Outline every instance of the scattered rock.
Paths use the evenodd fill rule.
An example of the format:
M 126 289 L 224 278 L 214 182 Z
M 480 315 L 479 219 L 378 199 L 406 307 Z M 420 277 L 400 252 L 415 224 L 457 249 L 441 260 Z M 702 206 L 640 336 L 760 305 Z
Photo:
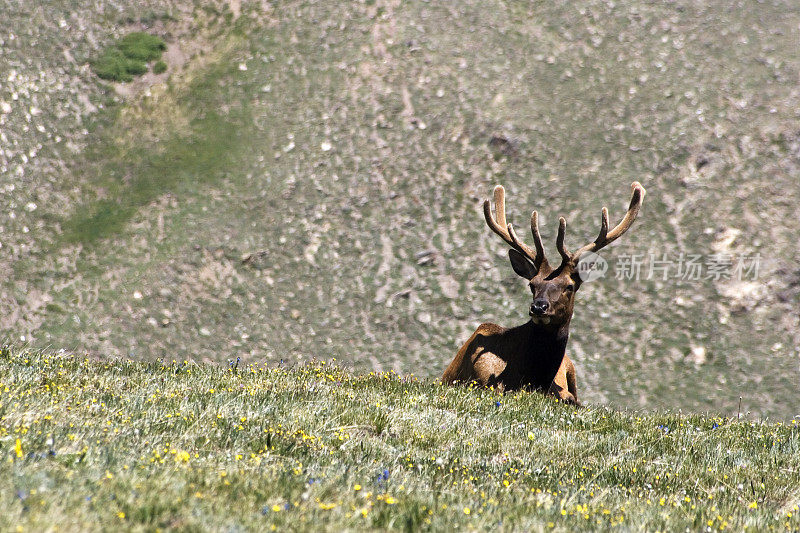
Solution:
M 712 250 L 717 253 L 729 253 L 734 242 L 741 233 L 741 230 L 730 227 L 723 227 L 716 230 L 714 237 L 714 240 L 711 245 Z
M 676 296 L 673 301 L 677 306 L 682 307 L 692 307 L 693 303 L 691 301 L 687 300 L 681 296 Z
M 706 361 L 706 348 L 702 346 L 692 345 L 690 349 L 690 357 L 693 363 L 698 366 L 704 364 Z
M 503 133 L 495 133 L 490 138 L 487 144 L 497 158 L 502 156 L 509 157 L 515 157 L 518 153 L 517 143 Z
M 438 281 L 441 289 L 444 296 L 450 299 L 455 299 L 459 298 L 460 294 L 460 285 L 452 276 L 448 275 L 442 275 L 438 277 Z
M 417 264 L 421 266 L 435 263 L 437 254 L 437 250 L 433 249 L 428 249 L 416 253 L 415 257 Z
M 738 313 L 749 311 L 758 305 L 766 297 L 766 288 L 763 284 L 756 281 L 747 281 L 731 279 L 718 287 L 719 292 L 728 299 L 731 306 L 731 312 Z

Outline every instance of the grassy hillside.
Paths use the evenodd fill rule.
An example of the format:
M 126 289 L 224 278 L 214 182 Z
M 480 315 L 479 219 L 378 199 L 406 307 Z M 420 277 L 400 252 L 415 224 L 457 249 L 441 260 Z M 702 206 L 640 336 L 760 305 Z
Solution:
M 500 395 L 491 391 L 444 387 L 426 380 L 389 373 L 357 375 L 321 361 L 297 367 L 277 364 L 198 364 L 185 361 L 136 362 L 116 359 L 100 362 L 64 353 L 41 353 L 5 347 L 0 354 L 0 480 L 1 529 L 47 530 L 57 524 L 61 530 L 131 529 L 236 530 L 297 529 L 356 530 L 369 528 L 417 530 L 473 529 L 586 531 L 620 527 L 626 530 L 794 530 L 798 528 L 800 433 L 796 425 L 662 413 L 619 412 L 600 407 L 575 409 L 538 394 Z
M 731 413 L 741 410 L 788 419 L 795 415 L 800 338 L 800 280 L 796 207 L 800 201 L 800 96 L 798 92 L 800 7 L 793 1 L 750 2 L 731 10 L 728 2 L 477 1 L 449 2 L 207 2 L 198 0 L 94 2 L 1 2 L 0 67 L 0 191 L 7 209 L 0 213 L 2 335 L 33 344 L 141 360 L 238 358 L 247 363 L 301 362 L 324 353 L 359 371 L 393 370 L 437 376 L 476 325 L 486 320 L 512 326 L 526 320 L 529 294 L 507 265 L 505 246 L 484 226 L 479 205 L 497 182 L 507 186 L 510 219 L 519 227 L 538 208 L 552 255 L 557 216 L 568 218 L 567 244 L 572 249 L 596 235 L 602 205 L 619 218 L 634 178 L 649 192 L 635 228 L 603 254 L 611 261 L 632 254 L 761 254 L 760 277 L 755 281 L 608 278 L 585 286 L 579 295 L 569 350 L 578 367 L 580 394 L 590 403 Z M 89 67 L 102 51 L 134 30 L 164 38 L 167 73 L 147 74 L 128 84 L 105 84 Z

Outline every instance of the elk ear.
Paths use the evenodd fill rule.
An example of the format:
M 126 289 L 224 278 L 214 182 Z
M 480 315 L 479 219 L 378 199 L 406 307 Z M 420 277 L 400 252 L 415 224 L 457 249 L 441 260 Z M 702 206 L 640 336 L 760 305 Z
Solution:
M 509 256 L 511 264 L 516 274 L 528 280 L 532 279 L 537 273 L 536 267 L 520 252 L 514 249 L 509 249 Z

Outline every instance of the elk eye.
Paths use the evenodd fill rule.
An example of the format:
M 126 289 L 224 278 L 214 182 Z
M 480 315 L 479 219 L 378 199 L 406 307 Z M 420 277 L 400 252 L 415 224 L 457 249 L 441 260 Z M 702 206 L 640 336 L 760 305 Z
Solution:
M 574 285 L 572 284 L 568 285 L 567 285 L 565 289 L 566 292 L 572 292 L 574 289 Z

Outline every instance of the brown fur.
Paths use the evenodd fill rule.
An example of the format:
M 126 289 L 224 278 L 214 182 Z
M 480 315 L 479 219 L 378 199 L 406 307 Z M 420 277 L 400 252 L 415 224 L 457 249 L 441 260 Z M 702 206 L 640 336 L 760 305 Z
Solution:
M 496 348 L 492 351 L 492 346 L 502 346 L 505 341 L 512 345 L 518 345 L 525 341 L 520 338 L 511 338 L 515 336 L 519 336 L 520 332 L 508 334 L 510 330 L 491 323 L 486 323 L 481 325 L 460 350 L 445 372 L 442 379 L 443 383 L 475 382 L 485 387 L 494 386 L 500 391 L 513 390 L 519 388 L 535 389 L 536 377 L 529 367 L 511 351 Z M 550 384 L 548 392 L 566 403 L 581 405 L 577 395 L 575 367 L 569 357 L 564 355 Z M 555 360 L 549 364 L 555 366 Z M 545 376 L 541 381 L 548 381 Z
M 531 228 L 535 243 L 535 250 L 521 242 L 510 224 L 506 224 L 504 190 L 501 186 L 496 187 L 494 193 L 496 215 L 492 215 L 489 199 L 484 203 L 484 215 L 490 228 L 510 246 L 509 254 L 513 269 L 520 276 L 528 280 L 533 299 L 530 309 L 531 321 L 517 327 L 507 329 L 492 323 L 481 324 L 458 352 L 442 376 L 442 383 L 476 383 L 485 387 L 494 387 L 502 391 L 521 389 L 544 391 L 567 403 L 581 405 L 577 392 L 575 367 L 565 352 L 574 305 L 575 294 L 582 284 L 577 268 L 581 254 L 600 250 L 628 230 L 638 214 L 645 192 L 639 182 L 633 182 L 629 209 L 621 222 L 609 230 L 607 209 L 603 208 L 600 234 L 595 241 L 570 254 L 564 244 L 566 221 L 561 217 L 556 245 L 563 262 L 554 270 L 546 259 L 538 229 L 538 217 L 535 210 L 531 218 Z
M 556 295 L 549 324 L 537 324 L 533 320 L 514 328 L 506 328 L 490 323 L 481 324 L 459 351 L 444 373 L 442 383 L 473 382 L 485 387 L 492 386 L 502 391 L 521 389 L 546 391 L 566 403 L 580 405 L 577 392 L 575 367 L 571 360 L 565 353 L 569 324 L 573 309 L 575 288 L 566 292 L 566 286 L 573 283 L 560 278 L 542 281 L 535 277 L 529 282 L 533 293 L 537 297 L 537 282 L 539 286 L 538 295 L 543 296 L 550 290 L 551 295 Z M 551 291 L 555 287 L 558 292 Z

